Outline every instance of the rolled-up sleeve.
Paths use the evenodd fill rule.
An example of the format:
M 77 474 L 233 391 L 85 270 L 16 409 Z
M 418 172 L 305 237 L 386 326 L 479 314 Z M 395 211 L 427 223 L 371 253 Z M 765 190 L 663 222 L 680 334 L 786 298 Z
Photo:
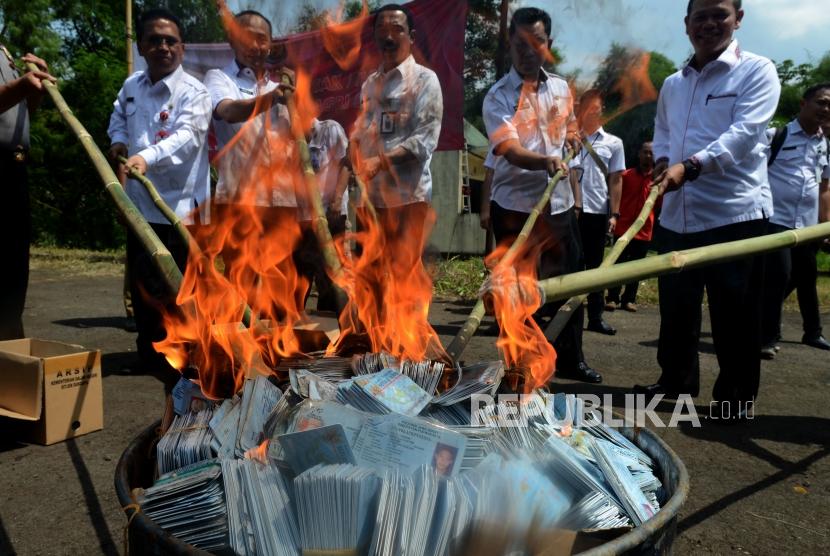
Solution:
M 196 154 L 206 140 L 208 128 L 210 123 L 212 111 L 210 95 L 205 91 L 194 91 L 193 95 L 182 99 L 176 119 L 169 136 L 137 153 L 155 170 L 163 170 L 185 162 Z
M 415 121 L 414 129 L 412 133 L 400 143 L 400 146 L 410 152 L 421 162 L 427 161 L 437 147 L 440 134 L 443 114 L 443 100 L 441 88 L 436 74 L 431 72 L 420 74 L 421 87 L 415 102 L 413 117 Z
M 781 89 L 780 83 L 775 66 L 768 60 L 759 61 L 759 67 L 750 73 L 751 78 L 747 80 L 739 94 L 734 107 L 734 120 L 730 128 L 717 139 L 695 155 L 701 165 L 703 173 L 716 172 L 722 174 L 726 170 L 745 158 L 759 143 L 764 142 L 767 126 L 777 110 Z
M 608 166 L 609 173 L 622 172 L 625 168 L 625 161 L 624 146 L 622 141 L 615 141 L 612 147 L 612 154 Z
M 108 131 L 108 135 L 112 144 L 119 143 L 128 144 L 129 140 L 128 125 L 125 110 L 126 99 L 123 87 L 119 92 L 113 104 L 113 111 L 109 122 Z

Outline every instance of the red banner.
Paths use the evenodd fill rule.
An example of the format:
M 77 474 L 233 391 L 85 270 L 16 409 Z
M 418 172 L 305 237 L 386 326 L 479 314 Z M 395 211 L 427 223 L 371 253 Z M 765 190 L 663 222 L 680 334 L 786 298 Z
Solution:
M 367 76 L 380 66 L 379 54 L 373 40 L 373 17 L 367 17 L 317 31 L 289 36 L 284 39 L 290 66 L 309 73 L 311 77 L 311 92 L 321 111 L 320 119 L 336 119 L 349 132 L 358 114 L 360 88 Z M 416 0 L 405 5 L 412 11 L 415 22 L 415 42 L 413 54 L 417 62 L 435 71 L 442 87 L 444 111 L 438 150 L 461 150 L 464 146 L 463 119 L 463 85 L 464 43 L 467 2 L 443 0 Z

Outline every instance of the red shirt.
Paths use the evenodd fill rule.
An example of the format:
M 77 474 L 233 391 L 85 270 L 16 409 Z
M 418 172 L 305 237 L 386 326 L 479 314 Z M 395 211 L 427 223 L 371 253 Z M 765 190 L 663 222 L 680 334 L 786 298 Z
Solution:
M 631 168 L 624 171 L 622 175 L 622 189 L 620 207 L 620 215 L 613 235 L 620 237 L 627 231 L 639 214 L 649 194 L 652 183 L 652 174 L 642 175 L 637 168 Z M 640 231 L 635 235 L 633 239 L 645 241 L 651 241 L 654 219 L 654 212 L 652 211 Z

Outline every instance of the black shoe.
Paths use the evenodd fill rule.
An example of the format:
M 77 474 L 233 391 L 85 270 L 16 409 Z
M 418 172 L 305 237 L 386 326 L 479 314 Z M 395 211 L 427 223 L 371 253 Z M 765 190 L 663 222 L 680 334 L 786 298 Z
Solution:
M 587 326 L 587 330 L 607 335 L 615 335 L 617 331 L 616 329 L 601 319 L 596 320 L 590 320 Z
M 773 360 L 777 352 L 775 345 L 770 344 L 762 347 L 760 351 L 760 355 L 761 359 L 766 360 Z
M 648 385 L 635 385 L 632 390 L 634 394 L 644 395 L 649 400 L 654 397 L 661 394 L 666 398 L 676 399 L 682 395 L 688 395 L 692 397 L 697 397 L 699 392 L 683 392 L 667 388 L 659 383 Z
M 588 366 L 583 360 L 577 366 L 575 369 L 557 369 L 554 377 L 569 379 L 589 383 L 597 384 L 601 383 L 603 379 L 601 374 Z
M 820 335 L 816 337 L 809 337 L 805 335 L 802 339 L 802 343 L 811 347 L 823 350 L 830 350 L 830 343 L 824 337 Z

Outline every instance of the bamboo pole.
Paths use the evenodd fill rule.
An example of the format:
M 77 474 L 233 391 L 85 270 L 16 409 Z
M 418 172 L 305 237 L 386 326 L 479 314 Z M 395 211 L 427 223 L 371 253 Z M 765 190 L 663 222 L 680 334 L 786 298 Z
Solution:
M 197 258 L 204 259 L 205 255 L 186 226 L 179 217 L 166 203 L 158 192 L 151 180 L 131 167 L 127 167 L 128 175 L 142 184 L 152 200 L 154 204 L 175 229 L 185 244 L 188 245 L 190 253 Z M 255 321 L 252 310 L 246 302 L 243 309 L 242 322 L 245 327 L 250 327 L 251 323 Z M 123 157 L 119 157 L 119 162 L 126 165 L 127 159 Z
M 529 215 L 520 233 L 497 265 L 510 264 L 526 242 L 539 216 L 548 204 L 555 189 L 565 175 L 560 169 L 550 180 L 546 188 Z M 483 300 L 479 299 L 466 321 L 447 348 L 447 352 L 452 361 L 456 362 L 478 328 L 485 314 L 485 308 Z M 562 162 L 567 165 L 575 155 L 572 151 Z
M 318 180 L 311 161 L 310 153 L 303 129 L 301 129 L 299 117 L 293 93 L 286 93 L 287 105 L 291 121 L 291 127 L 299 154 L 302 170 L 304 174 L 308 197 L 310 199 L 314 215 L 312 225 L 323 255 L 324 261 L 332 276 L 333 286 L 336 293 L 338 309 L 342 310 L 346 305 L 346 294 L 336 283 L 342 281 L 343 269 L 341 261 L 334 246 L 320 192 Z M 283 73 L 282 80 L 283 84 L 290 84 L 289 77 Z
M 57 86 L 47 80 L 42 80 L 46 90 L 62 117 L 81 143 L 104 184 L 107 191 L 115 203 L 117 208 L 124 218 L 128 227 L 135 235 L 155 265 L 171 295 L 175 296 L 178 292 L 183 277 L 170 252 L 163 244 L 133 202 L 129 198 L 113 171 L 107 159 L 95 143 L 92 137 L 73 113 L 58 90 Z M 34 64 L 28 62 L 27 66 L 30 71 L 38 70 Z
M 539 286 L 545 294 L 548 301 L 566 299 L 579 294 L 625 284 L 637 280 L 698 268 L 717 263 L 724 263 L 830 237 L 830 222 L 795 230 L 789 230 L 775 234 L 678 251 L 612 266 L 583 271 L 540 281 Z
M 631 240 L 638 233 L 653 210 L 659 193 L 659 185 L 653 185 L 651 190 L 637 218 L 628 229 L 616 242 L 613 247 L 600 264 L 599 268 L 606 268 L 615 264 L 617 260 Z M 575 312 L 582 304 L 588 294 L 580 294 L 569 299 L 558 311 L 545 330 L 545 337 L 552 342 L 556 339 Z
M 127 76 L 132 75 L 134 68 L 132 41 L 133 36 L 132 29 L 132 0 L 126 0 L 126 4 L 125 8 L 126 12 L 126 52 Z

